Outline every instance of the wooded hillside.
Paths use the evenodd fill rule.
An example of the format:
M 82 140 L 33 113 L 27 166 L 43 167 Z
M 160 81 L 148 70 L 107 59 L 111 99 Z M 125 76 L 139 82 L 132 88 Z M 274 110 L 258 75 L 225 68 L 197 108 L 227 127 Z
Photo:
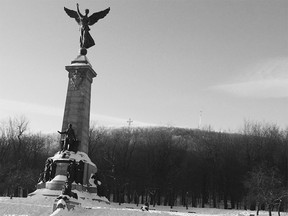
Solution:
M 107 190 L 107 194 L 111 194 L 111 199 L 116 202 L 137 202 L 138 197 L 142 203 L 147 199 L 152 203 L 171 205 L 179 204 L 202 207 L 206 205 L 212 207 L 235 208 L 247 208 L 264 205 L 279 206 L 279 197 L 284 198 L 286 194 L 284 189 L 287 185 L 288 170 L 287 163 L 288 132 L 281 130 L 275 125 L 252 123 L 246 122 L 242 131 L 237 134 L 222 133 L 210 131 L 175 128 L 141 128 L 109 130 L 104 128 L 93 128 L 90 132 L 90 140 L 89 154 L 92 160 L 96 162 L 105 179 Z M 260 185 L 250 181 L 254 177 L 261 174 L 270 181 L 269 176 L 273 173 L 279 184 L 274 184 L 269 188 L 259 188 L 268 186 L 264 184 Z M 260 194 L 264 189 L 269 191 L 265 194 Z M 258 191 L 252 191 L 254 187 L 258 187 Z
M 242 131 L 236 134 L 223 133 L 206 130 L 197 130 L 167 127 L 139 128 L 123 128 L 117 129 L 94 127 L 90 128 L 89 157 L 97 165 L 104 188 L 104 193 L 112 202 L 143 202 L 148 201 L 152 204 L 177 205 L 185 205 L 202 207 L 206 206 L 226 208 L 251 208 L 264 205 L 274 207 L 280 205 L 285 197 L 288 180 L 288 131 L 279 129 L 277 125 L 253 123 L 246 122 Z M 32 134 L 27 132 L 27 126 L 28 122 L 24 119 L 14 119 L 0 125 L 0 195 L 15 194 L 15 190 L 20 186 L 31 192 L 35 189 L 39 175 L 43 171 L 45 160 L 59 150 L 58 143 L 59 136 L 55 135 Z

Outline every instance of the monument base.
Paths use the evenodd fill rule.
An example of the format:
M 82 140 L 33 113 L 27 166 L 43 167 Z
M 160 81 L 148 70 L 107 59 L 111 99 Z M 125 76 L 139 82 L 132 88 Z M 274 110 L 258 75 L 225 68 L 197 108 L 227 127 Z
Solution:
M 95 178 L 97 171 L 97 167 L 90 159 L 86 153 L 77 151 L 77 153 L 70 151 L 66 150 L 57 152 L 54 156 L 47 159 L 45 166 L 44 172 L 42 173 L 40 181 L 37 185 L 37 190 L 29 194 L 29 196 L 41 195 L 46 196 L 51 196 L 56 198 L 63 194 L 63 190 L 64 186 L 67 181 L 71 182 L 71 191 L 76 194 L 77 194 L 78 198 L 83 200 L 87 199 L 93 201 L 104 202 L 110 205 L 110 203 L 106 197 L 101 197 L 97 195 L 97 185 L 93 182 L 98 182 Z

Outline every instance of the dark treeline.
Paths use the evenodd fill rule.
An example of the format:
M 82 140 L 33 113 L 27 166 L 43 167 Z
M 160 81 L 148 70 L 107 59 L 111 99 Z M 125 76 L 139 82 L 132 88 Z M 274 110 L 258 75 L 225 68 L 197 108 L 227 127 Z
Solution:
M 237 134 L 214 132 L 210 130 L 196 130 L 167 127 L 139 128 L 128 128 L 114 129 L 93 127 L 90 129 L 89 156 L 97 166 L 104 185 L 106 196 L 112 201 L 120 203 L 124 202 L 143 203 L 147 201 L 152 205 L 179 205 L 199 207 L 234 208 L 255 208 L 260 209 L 287 208 L 284 202 L 288 180 L 288 131 L 279 129 L 276 125 L 246 122 L 242 130 Z M 26 188 L 28 193 L 34 191 L 39 175 L 43 171 L 45 160 L 59 150 L 59 136 L 55 135 L 32 134 L 27 132 L 27 126 L 28 122 L 24 119 L 13 119 L 0 126 L 0 195 L 7 195 L 14 194 L 18 187 Z
M 19 118 L 10 119 L 6 122 L 3 121 L 0 127 L 0 195 L 19 196 L 22 191 L 22 196 L 26 196 L 30 192 L 34 191 L 36 188 L 37 181 L 40 174 L 43 170 L 46 159 L 54 154 L 58 150 L 57 137 L 53 135 L 33 134 L 28 132 L 28 121 L 23 117 Z
M 242 131 L 237 134 L 215 132 L 207 130 L 195 130 L 163 127 L 159 128 L 125 128 L 111 130 L 103 128 L 91 128 L 90 135 L 89 156 L 97 165 L 106 181 L 107 195 L 113 202 L 129 202 L 142 203 L 147 201 L 151 204 L 178 205 L 201 207 L 207 206 L 221 208 L 271 208 L 278 207 L 283 209 L 282 201 L 286 196 L 286 190 L 288 179 L 288 157 L 287 153 L 288 143 L 288 132 L 279 129 L 276 125 L 246 122 Z M 269 186 L 263 179 L 274 183 Z

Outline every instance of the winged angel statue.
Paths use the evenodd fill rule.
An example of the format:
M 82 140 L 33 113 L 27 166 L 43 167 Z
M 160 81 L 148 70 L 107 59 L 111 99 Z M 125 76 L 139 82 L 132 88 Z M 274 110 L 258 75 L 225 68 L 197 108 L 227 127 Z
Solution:
M 79 5 L 77 2 L 77 11 L 71 10 L 67 8 L 64 7 L 65 12 L 72 18 L 74 18 L 79 25 L 80 27 L 80 47 L 86 49 L 87 49 L 95 45 L 95 43 L 92 37 L 89 32 L 90 30 L 89 26 L 91 26 L 97 22 L 100 19 L 104 18 L 109 12 L 110 11 L 110 7 L 102 11 L 96 12 L 92 14 L 92 15 L 88 17 L 89 9 L 86 9 L 85 11 L 85 15 L 82 15 L 79 9 Z

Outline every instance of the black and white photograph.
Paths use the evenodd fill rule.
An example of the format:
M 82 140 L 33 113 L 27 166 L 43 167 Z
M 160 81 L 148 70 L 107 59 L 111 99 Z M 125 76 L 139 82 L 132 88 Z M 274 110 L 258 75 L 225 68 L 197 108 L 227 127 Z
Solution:
M 185 216 L 288 216 L 288 0 L 25 0 L 1 0 L 0 24 L 2 28 L 0 36 L 0 64 L 1 68 L 0 91 L 0 216 L 111 216 L 174 215 Z

